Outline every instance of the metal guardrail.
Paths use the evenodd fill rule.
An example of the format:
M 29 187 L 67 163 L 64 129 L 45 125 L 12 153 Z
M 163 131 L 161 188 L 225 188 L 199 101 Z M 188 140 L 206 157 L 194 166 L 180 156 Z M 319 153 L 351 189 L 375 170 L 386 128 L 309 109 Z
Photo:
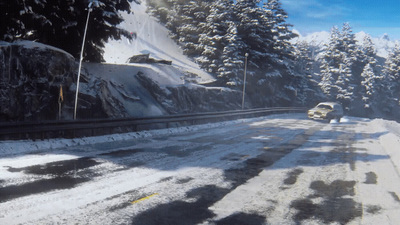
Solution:
M 298 107 L 276 107 L 274 108 L 265 108 L 217 112 L 213 112 L 190 114 L 179 114 L 153 117 L 131 118 L 107 119 L 74 120 L 54 121 L 28 122 L 9 122 L 0 124 L 0 140 L 21 139 L 30 139 L 63 138 L 70 138 L 101 135 L 154 129 L 166 128 L 222 121 L 243 118 L 247 118 L 267 115 L 276 113 L 299 112 L 303 112 L 307 109 Z

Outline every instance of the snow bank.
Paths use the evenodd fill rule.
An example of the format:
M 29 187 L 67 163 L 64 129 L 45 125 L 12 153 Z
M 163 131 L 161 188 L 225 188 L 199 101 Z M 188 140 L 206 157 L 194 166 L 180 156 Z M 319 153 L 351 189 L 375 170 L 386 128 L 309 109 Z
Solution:
M 189 132 L 205 129 L 223 127 L 227 127 L 233 125 L 252 121 L 257 122 L 255 121 L 265 120 L 267 117 L 259 117 L 261 118 L 243 119 L 237 120 L 191 126 L 172 128 L 128 133 L 107 135 L 102 136 L 68 139 L 50 139 L 38 141 L 29 140 L 17 141 L 0 141 L 0 158 L 5 157 L 14 156 L 31 153 L 40 153 L 41 151 L 82 145 L 104 143 L 127 140 L 142 138 L 147 138 L 165 135 L 179 134 Z M 273 115 L 268 117 L 269 118 L 286 117 L 283 115 Z
M 377 119 L 373 121 L 373 122 L 376 127 L 380 127 L 381 133 L 384 134 L 379 137 L 381 144 L 385 149 L 397 171 L 397 173 L 400 177 L 400 124 L 396 122 L 392 121 L 388 121 L 381 119 Z

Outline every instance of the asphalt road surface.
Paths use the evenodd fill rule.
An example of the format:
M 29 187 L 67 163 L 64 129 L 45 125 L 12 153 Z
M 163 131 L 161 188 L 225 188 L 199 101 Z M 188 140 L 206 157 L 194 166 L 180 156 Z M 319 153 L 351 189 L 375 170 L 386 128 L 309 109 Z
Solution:
M 74 145 L 58 148 L 26 149 L 16 155 L 6 151 L 0 158 L 0 224 L 183 224 L 371 224 L 400 224 L 400 178 L 397 166 L 387 153 L 380 138 L 388 132 L 379 129 L 369 120 L 352 118 L 340 123 L 327 123 L 313 121 L 298 113 L 248 120 L 242 120 L 206 126 L 182 128 L 177 131 L 169 130 L 162 133 L 144 133 L 133 138 L 97 143 L 78 141 Z

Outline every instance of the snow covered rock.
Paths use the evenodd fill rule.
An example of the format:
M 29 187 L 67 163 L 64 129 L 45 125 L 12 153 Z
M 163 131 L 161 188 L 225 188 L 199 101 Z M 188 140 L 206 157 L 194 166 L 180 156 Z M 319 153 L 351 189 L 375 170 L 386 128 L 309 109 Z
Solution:
M 58 115 L 58 102 L 61 85 L 64 91 L 71 85 L 74 79 L 74 73 L 76 66 L 74 58 L 68 53 L 53 47 L 34 42 L 26 41 L 11 43 L 1 41 L 0 45 L 0 120 L 35 120 L 56 119 Z M 63 95 L 69 95 L 68 91 Z
M 81 72 L 78 100 L 77 119 L 94 118 L 111 118 L 157 116 L 172 113 L 184 113 L 239 109 L 242 93 L 225 88 L 212 88 L 196 84 L 199 76 L 166 64 L 154 64 L 146 62 L 139 64 L 116 65 L 110 64 L 84 63 Z M 13 43 L 0 42 L 0 121 L 32 121 L 66 119 L 72 119 L 74 109 L 76 88 L 76 77 L 78 70 L 76 60 L 68 53 L 53 47 L 34 42 L 25 41 Z M 59 110 L 61 88 L 62 90 L 61 115 Z M 170 73 L 176 75 L 171 77 Z
M 75 101 L 76 85 L 76 77 L 78 70 L 78 66 L 73 56 L 66 52 L 54 47 L 30 41 L 22 41 L 12 43 L 4 42 L 0 42 L 0 121 L 33 121 L 63 119 L 72 119 Z M 109 86 L 106 81 L 98 78 L 89 76 L 85 68 L 83 68 L 82 73 L 78 99 L 78 118 L 98 118 L 127 116 L 126 110 L 119 101 L 109 94 Z
M 157 60 L 153 58 L 150 58 L 150 53 L 146 54 L 135 55 L 129 58 L 128 61 L 130 63 L 161 63 L 169 65 L 172 65 L 172 61 L 166 60 Z
M 215 111 L 222 111 L 239 109 L 241 105 L 242 92 L 227 88 L 217 87 L 209 87 L 192 83 L 188 83 L 179 85 L 172 85 L 162 86 L 156 81 L 150 78 L 149 74 L 146 74 L 139 72 L 136 77 L 144 88 L 149 90 L 154 99 L 162 106 L 165 111 L 171 114 L 182 113 L 191 113 Z

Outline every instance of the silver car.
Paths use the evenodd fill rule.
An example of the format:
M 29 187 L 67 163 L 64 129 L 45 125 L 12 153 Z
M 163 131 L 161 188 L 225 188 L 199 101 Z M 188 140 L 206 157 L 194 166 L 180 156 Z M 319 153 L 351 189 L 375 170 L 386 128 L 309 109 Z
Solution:
M 316 106 L 308 111 L 308 117 L 312 119 L 319 120 L 326 120 L 337 119 L 339 120 L 342 116 L 343 118 L 343 109 L 341 104 L 340 103 L 332 102 L 321 102 Z

